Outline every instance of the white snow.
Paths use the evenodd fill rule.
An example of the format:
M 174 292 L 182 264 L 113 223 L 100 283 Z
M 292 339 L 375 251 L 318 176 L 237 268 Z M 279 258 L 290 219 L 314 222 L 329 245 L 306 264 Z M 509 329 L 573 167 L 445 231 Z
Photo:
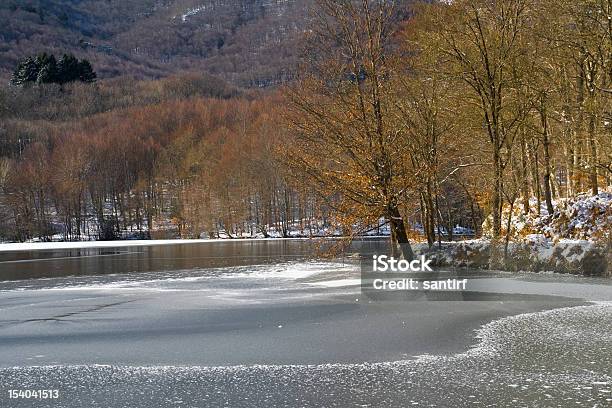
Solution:
M 340 287 L 357 286 L 361 284 L 361 279 L 337 279 L 339 280 L 320 281 L 312 282 L 308 282 L 308 285 L 311 285 L 331 288 Z
M 234 278 L 273 279 L 284 279 L 295 280 L 307 278 L 319 274 L 334 272 L 350 272 L 355 269 L 353 265 L 336 262 L 323 262 L 314 261 L 310 262 L 301 262 L 273 265 L 263 267 L 254 269 L 252 267 L 246 268 L 244 272 L 233 273 L 225 277 Z
M 277 240 L 281 238 L 249 238 L 251 239 L 230 240 L 208 239 L 185 239 L 163 240 L 136 240 L 114 241 L 91 241 L 69 242 L 36 242 L 14 243 L 6 243 L 0 244 L 0 252 L 17 251 L 49 250 L 66 249 L 106 248 L 131 247 L 161 245 L 196 244 L 200 243 L 217 242 L 256 241 Z M 309 239 L 307 238 L 285 238 L 288 239 Z
M 561 198 L 553 201 L 554 213 L 548 214 L 545 203 L 541 202 L 541 206 L 539 214 L 533 209 L 537 209 L 537 202 L 534 198 L 530 198 L 530 207 L 531 211 L 527 214 L 523 214 L 523 207 L 521 199 L 515 202 L 512 212 L 510 236 L 513 241 L 522 241 L 542 244 L 549 240 L 557 242 L 563 239 L 584 240 L 592 241 L 597 240 L 605 241 L 609 236 L 612 229 L 612 191 L 603 191 L 596 195 L 591 195 L 584 193 L 572 198 Z M 505 205 L 502 214 L 502 233 L 505 235 L 509 213 L 509 206 Z M 491 229 L 491 216 L 483 224 L 484 235 L 490 235 Z
M 207 6 L 205 5 L 201 5 L 187 10 L 184 14 L 182 14 L 181 18 L 183 22 L 186 22 L 188 17 L 190 17 L 199 13 L 202 11 L 206 10 Z

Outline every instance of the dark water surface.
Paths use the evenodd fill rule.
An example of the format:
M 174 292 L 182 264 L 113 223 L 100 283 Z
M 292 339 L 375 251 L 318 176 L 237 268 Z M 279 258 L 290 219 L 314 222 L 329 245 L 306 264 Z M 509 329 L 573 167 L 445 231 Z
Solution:
M 329 256 L 330 252 L 338 257 L 355 252 L 374 253 L 386 251 L 389 245 L 386 239 L 372 239 L 356 240 L 348 246 L 340 240 L 273 239 L 275 240 L 229 240 L 200 243 L 183 243 L 178 240 L 176 244 L 164 245 L 155 245 L 153 240 L 150 245 L 134 246 L 120 246 L 115 247 L 11 251 L 0 251 L 0 281 L 38 278 L 164 271 L 236 266 L 272 263 Z

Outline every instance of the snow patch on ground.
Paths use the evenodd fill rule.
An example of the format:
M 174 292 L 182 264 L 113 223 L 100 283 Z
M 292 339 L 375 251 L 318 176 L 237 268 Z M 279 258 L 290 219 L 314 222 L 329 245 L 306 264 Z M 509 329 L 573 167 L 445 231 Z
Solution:
M 250 267 L 243 272 L 232 273 L 226 277 L 237 278 L 242 277 L 256 279 L 290 279 L 292 280 L 303 279 L 319 274 L 335 272 L 349 272 L 354 270 L 354 266 L 336 262 L 301 262 L 299 263 L 292 263 L 276 265 L 262 268 L 254 269 Z
M 361 279 L 339 279 L 337 280 L 319 281 L 313 282 L 309 282 L 308 285 L 312 285 L 317 286 L 333 288 L 336 287 L 340 287 L 357 286 L 361 285 Z
M 206 5 L 201 5 L 196 7 L 189 9 L 182 14 L 180 19 L 184 22 L 186 22 L 188 18 L 208 9 Z
M 328 278 L 330 282 L 338 278 L 353 275 L 358 271 L 358 266 L 354 264 L 328 261 L 297 261 L 270 265 L 265 264 L 242 266 L 168 271 L 113 275 L 74 276 L 4 282 L 1 291 L 30 291 L 34 290 L 55 291 L 114 291 L 129 292 L 200 291 L 211 292 L 218 291 L 211 283 L 220 283 L 226 290 L 226 284 L 231 280 L 246 280 L 257 285 L 257 281 L 274 280 L 270 283 L 280 290 L 279 282 L 290 283 L 316 277 L 316 279 Z M 351 284 L 343 285 L 331 282 L 329 287 L 353 286 Z M 328 282 L 318 281 L 314 285 L 325 286 Z

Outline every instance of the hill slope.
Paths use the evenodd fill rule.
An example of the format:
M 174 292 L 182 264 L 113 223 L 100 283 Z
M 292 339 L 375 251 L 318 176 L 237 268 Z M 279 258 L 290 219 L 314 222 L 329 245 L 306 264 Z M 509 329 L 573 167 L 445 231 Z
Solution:
M 296 62 L 295 41 L 308 22 L 308 9 L 313 0 L 6 0 L 0 3 L 0 79 L 8 79 L 17 61 L 25 56 L 45 51 L 59 53 L 67 51 L 92 60 L 101 79 L 128 74 L 143 78 L 154 78 L 181 71 L 206 71 L 242 86 L 267 86 L 290 78 L 292 65 Z

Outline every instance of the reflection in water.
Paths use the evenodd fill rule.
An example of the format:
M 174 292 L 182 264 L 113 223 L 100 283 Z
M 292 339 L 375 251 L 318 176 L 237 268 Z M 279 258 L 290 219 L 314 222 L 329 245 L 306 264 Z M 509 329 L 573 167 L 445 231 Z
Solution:
M 324 246 L 321 241 L 303 240 L 229 240 L 193 244 L 157 245 L 135 247 L 99 248 L 41 251 L 0 252 L 0 280 L 16 280 L 36 278 L 91 275 L 184 270 L 272 263 L 309 259 L 325 252 L 327 247 L 334 244 L 336 240 L 331 240 Z M 338 255 L 341 256 L 359 251 L 371 252 L 384 251 L 389 247 L 385 239 L 369 239 L 355 242 Z

